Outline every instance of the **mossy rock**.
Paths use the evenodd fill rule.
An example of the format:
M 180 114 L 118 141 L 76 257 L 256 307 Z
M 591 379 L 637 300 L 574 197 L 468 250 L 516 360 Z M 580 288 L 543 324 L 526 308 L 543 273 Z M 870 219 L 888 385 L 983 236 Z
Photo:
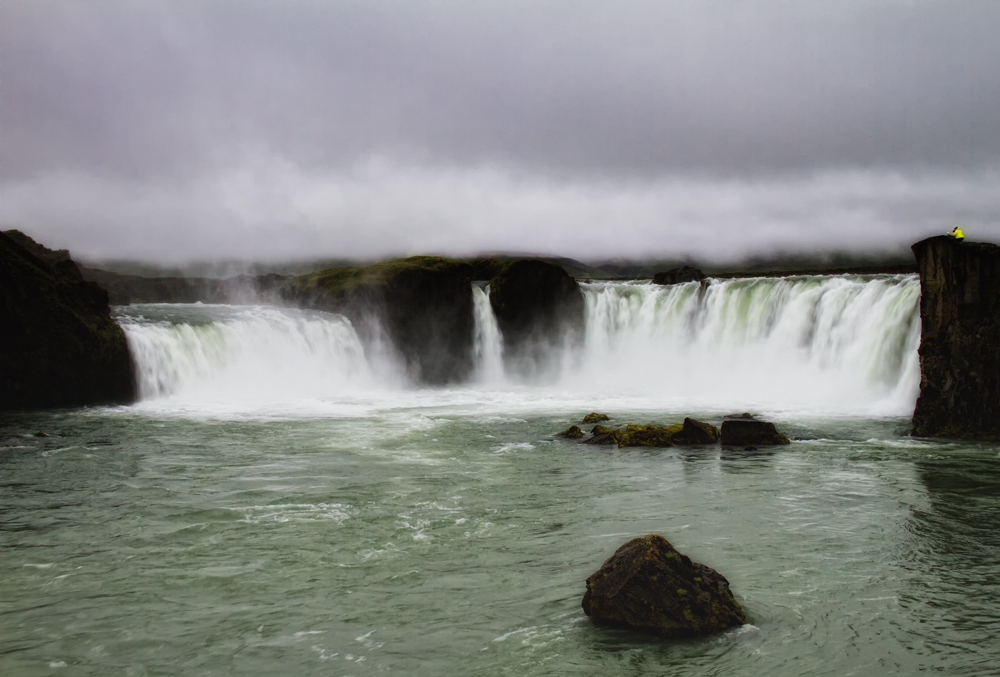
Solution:
M 610 420 L 607 414 L 593 412 L 588 414 L 583 418 L 582 423 L 585 424 L 597 423 Z
M 570 439 L 577 439 L 582 438 L 584 434 L 578 426 L 574 425 L 561 432 L 556 435 Z
M 625 428 L 618 441 L 619 447 L 669 447 L 674 446 L 673 436 L 682 430 L 682 424 L 663 426 L 630 424 Z
M 587 581 L 581 608 L 596 623 L 609 626 L 629 628 L 667 638 L 690 637 L 716 633 L 746 622 L 745 612 L 733 596 L 726 578 L 706 565 L 694 562 L 679 552 L 663 537 L 655 534 L 631 540 L 620 547 Z
M 710 424 L 687 417 L 684 420 L 681 430 L 674 434 L 673 439 L 674 444 L 679 445 L 689 445 L 712 444 L 719 441 L 720 433 L 719 429 Z

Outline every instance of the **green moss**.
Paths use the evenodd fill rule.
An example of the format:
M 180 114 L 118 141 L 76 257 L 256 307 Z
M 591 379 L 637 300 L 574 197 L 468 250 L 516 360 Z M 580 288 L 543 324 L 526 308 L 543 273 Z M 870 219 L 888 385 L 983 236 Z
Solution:
M 584 417 L 582 421 L 583 424 L 597 423 L 603 421 L 608 421 L 609 417 L 605 414 L 601 413 L 591 412 Z

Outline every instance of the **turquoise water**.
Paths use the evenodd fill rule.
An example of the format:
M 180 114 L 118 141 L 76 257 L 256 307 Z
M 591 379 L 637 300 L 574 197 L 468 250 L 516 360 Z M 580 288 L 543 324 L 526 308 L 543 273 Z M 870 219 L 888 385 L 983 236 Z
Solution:
M 551 437 L 588 411 L 527 390 L 502 402 L 465 391 L 414 391 L 353 417 L 203 417 L 132 407 L 5 415 L 0 450 L 0 673 L 7 675 L 366 675 L 371 674 L 462 675 L 772 675 L 993 674 L 1000 663 L 1000 534 L 1000 460 L 997 445 L 907 439 L 905 417 L 775 417 L 779 427 L 795 439 L 790 446 L 749 453 L 710 448 L 629 450 L 581 445 Z M 719 636 L 687 641 L 664 641 L 592 625 L 579 608 L 585 580 L 622 542 L 645 533 L 660 533 L 687 554 L 725 574 L 752 623 Z M 610 411 L 618 421 L 672 421 L 691 413 L 717 422 L 721 411 L 636 411 Z

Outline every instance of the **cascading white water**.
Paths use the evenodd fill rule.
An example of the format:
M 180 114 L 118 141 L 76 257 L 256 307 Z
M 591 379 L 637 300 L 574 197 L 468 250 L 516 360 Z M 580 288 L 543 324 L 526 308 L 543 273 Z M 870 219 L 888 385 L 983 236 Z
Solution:
M 564 384 L 631 394 L 652 393 L 706 407 L 737 405 L 805 409 L 819 413 L 862 410 L 871 413 L 904 413 L 912 409 L 919 382 L 919 282 L 915 275 L 872 278 L 813 276 L 797 278 L 754 278 L 663 286 L 646 283 L 595 283 L 582 285 L 586 302 L 586 342 L 575 367 L 564 374 Z
M 144 400 L 172 397 L 190 401 L 278 401 L 338 396 L 366 381 L 369 373 L 362 345 L 349 321 L 340 315 L 258 306 L 221 306 L 148 304 L 132 306 L 121 310 L 118 319 L 126 334 L 136 365 L 140 397 Z
M 503 340 L 489 298 L 489 285 L 483 289 L 473 284 L 473 294 L 475 319 L 474 340 L 474 356 L 476 371 L 475 377 L 477 382 L 485 384 L 494 384 L 502 382 L 504 378 L 503 353 Z
M 505 377 L 502 340 L 486 289 L 473 285 L 475 371 L 468 389 L 436 392 L 435 398 L 485 398 L 501 408 L 565 406 L 572 400 L 608 406 L 663 408 L 685 411 L 729 409 L 784 410 L 824 414 L 909 414 L 919 385 L 919 283 L 916 276 L 756 278 L 665 286 L 636 281 L 581 284 L 585 300 L 586 331 L 582 346 L 564 349 L 548 383 L 526 387 Z M 404 403 L 433 395 L 399 387 L 398 370 L 369 345 L 368 356 L 348 319 L 333 314 L 258 306 L 205 306 L 197 305 L 136 305 L 118 311 L 136 362 L 142 399 L 190 410 L 199 407 L 244 410 L 297 405 L 324 415 L 332 410 L 354 412 L 362 392 Z

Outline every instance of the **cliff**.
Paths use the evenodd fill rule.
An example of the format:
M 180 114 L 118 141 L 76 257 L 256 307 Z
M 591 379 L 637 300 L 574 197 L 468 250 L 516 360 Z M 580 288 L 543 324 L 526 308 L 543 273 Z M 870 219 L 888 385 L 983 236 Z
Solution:
M 920 353 L 921 375 L 920 391 L 912 421 L 914 435 L 1000 440 L 1000 247 L 992 244 L 959 242 L 948 236 L 937 236 L 915 243 L 912 248 L 917 259 L 921 284 L 920 308 L 922 327 Z
M 500 259 L 481 259 L 473 261 L 473 279 L 489 281 L 491 305 L 504 341 L 505 363 L 516 371 L 529 373 L 544 365 L 551 356 L 553 350 L 581 339 L 584 323 L 584 302 L 582 293 L 575 279 L 556 263 L 535 259 L 506 260 Z
M 66 251 L 50 251 L 16 230 L 0 233 L 0 343 L 0 409 L 33 408 L 129 402 L 135 399 L 133 367 L 123 331 L 110 317 L 107 293 L 96 284 L 84 280 Z
M 378 263 L 369 266 L 335 268 L 295 277 L 282 289 L 284 297 L 300 306 L 341 313 L 349 317 L 367 345 L 377 341 L 379 332 L 384 331 L 408 370 L 409 376 L 418 383 L 445 384 L 466 380 L 472 371 L 474 319 L 471 285 L 472 265 L 440 257 L 417 256 Z

